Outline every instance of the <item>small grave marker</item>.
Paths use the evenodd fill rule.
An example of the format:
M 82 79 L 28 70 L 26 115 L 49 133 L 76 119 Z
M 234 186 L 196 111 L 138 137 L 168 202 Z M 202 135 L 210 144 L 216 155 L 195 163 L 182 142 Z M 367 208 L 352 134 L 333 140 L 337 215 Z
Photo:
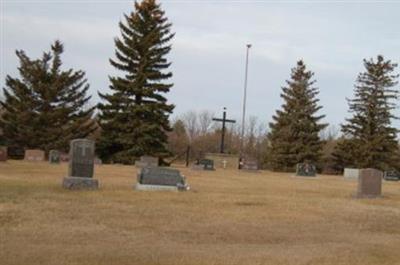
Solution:
M 344 178 L 348 180 L 357 180 L 359 177 L 360 169 L 354 168 L 345 168 L 344 171 Z
M 45 159 L 45 152 L 43 150 L 35 149 L 29 149 L 25 150 L 25 155 L 24 159 L 28 161 L 44 161 Z
M 201 160 L 197 160 L 196 165 L 195 163 L 192 167 L 193 170 L 211 170 L 209 171 L 215 170 L 214 165 L 214 161 L 210 159 L 199 159 Z
M 389 181 L 400 181 L 400 172 L 396 170 L 392 169 L 394 170 L 389 170 L 384 172 L 384 180 Z
M 245 171 L 257 171 L 258 169 L 258 164 L 256 160 L 248 159 L 244 159 L 242 164 L 242 168 L 241 169 Z
M 50 150 L 49 153 L 49 162 L 52 164 L 59 164 L 60 162 L 60 152 L 57 150 Z
M 159 159 L 157 157 L 149 156 L 141 156 L 139 161 L 137 161 L 135 162 L 135 166 L 139 168 L 150 167 L 157 167 L 159 164 Z
M 316 175 L 316 169 L 315 165 L 308 163 L 298 163 L 296 169 L 296 176 L 313 177 L 317 176 Z

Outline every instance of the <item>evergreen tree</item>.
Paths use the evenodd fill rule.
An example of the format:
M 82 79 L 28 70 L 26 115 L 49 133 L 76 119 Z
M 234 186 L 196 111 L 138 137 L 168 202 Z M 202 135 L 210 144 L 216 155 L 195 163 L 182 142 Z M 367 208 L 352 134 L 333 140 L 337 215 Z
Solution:
M 61 71 L 61 55 L 63 51 L 63 45 L 57 40 L 51 47 L 51 52 L 44 53 L 41 59 L 32 60 L 21 50 L 16 52 L 20 63 L 19 69 L 20 78 L 6 77 L 6 86 L 4 90 L 4 99 L 0 103 L 4 110 L 0 124 L 7 145 L 23 148 L 38 148 L 48 151 L 52 149 L 67 150 L 70 139 L 85 137 L 94 130 L 95 126 L 91 119 L 94 108 L 84 108 L 90 97 L 85 97 L 89 87 L 83 71 L 74 71 L 70 69 L 66 71 Z
M 168 119 L 174 107 L 173 105 L 167 104 L 167 100 L 164 96 L 171 88 L 173 84 L 162 82 L 172 77 L 172 73 L 167 71 L 170 64 L 166 58 L 171 49 L 169 42 L 174 36 L 170 31 L 171 26 L 159 4 L 154 0 L 145 0 L 139 3 L 135 2 L 135 10 L 129 15 L 125 15 L 125 23 L 120 21 L 121 37 L 115 39 L 116 52 L 115 53 L 116 59 L 109 59 L 112 66 L 124 73 L 124 75 L 110 78 L 112 94 L 99 94 L 104 101 L 97 106 L 100 110 L 99 121 L 102 131 L 98 147 L 99 154 L 104 161 L 126 163 L 133 163 L 140 155 L 152 155 L 162 157 L 170 155 L 166 148 L 167 138 L 167 132 L 171 131 Z
M 266 165 L 274 170 L 289 171 L 294 169 L 297 163 L 306 162 L 318 163 L 322 155 L 323 142 L 319 136 L 320 131 L 328 125 L 319 122 L 326 115 L 317 115 L 317 113 L 322 107 L 318 105 L 319 99 L 317 99 L 318 89 L 313 86 L 315 82 L 312 78 L 314 74 L 310 71 L 307 71 L 304 63 L 300 60 L 295 68 L 292 69 L 291 76 L 291 80 L 287 80 L 287 86 L 282 88 L 283 93 L 280 96 L 285 100 L 282 106 L 282 110 L 278 110 L 273 117 L 273 121 L 270 125 L 271 130 L 268 135 L 269 145 Z
M 371 167 L 384 170 L 392 167 L 399 168 L 400 159 L 396 137 L 398 130 L 391 125 L 391 120 L 398 118 L 392 113 L 396 106 L 395 101 L 398 97 L 398 91 L 394 88 L 397 84 L 396 79 L 400 76 L 393 73 L 397 65 L 393 63 L 389 60 L 385 60 L 382 56 L 378 56 L 376 62 L 372 59 L 364 61 L 365 72 L 360 73 L 357 78 L 354 91 L 354 99 L 348 100 L 350 112 L 354 115 L 345 122 L 342 126 L 342 131 L 346 140 L 337 146 L 334 155 L 336 159 L 336 163 L 341 167 L 353 166 L 361 168 Z

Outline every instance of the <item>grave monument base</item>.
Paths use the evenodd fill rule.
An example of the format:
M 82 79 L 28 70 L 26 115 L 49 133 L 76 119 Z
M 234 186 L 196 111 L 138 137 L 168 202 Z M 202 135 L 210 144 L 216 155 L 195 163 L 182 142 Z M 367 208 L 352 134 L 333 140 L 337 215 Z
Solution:
M 79 190 L 86 189 L 91 190 L 98 189 L 99 184 L 97 179 L 90 178 L 84 177 L 64 177 L 62 186 L 66 189 L 75 190 Z
M 159 185 L 155 185 L 143 184 L 137 183 L 135 187 L 136 190 L 147 191 L 178 191 L 178 187 L 177 186 Z

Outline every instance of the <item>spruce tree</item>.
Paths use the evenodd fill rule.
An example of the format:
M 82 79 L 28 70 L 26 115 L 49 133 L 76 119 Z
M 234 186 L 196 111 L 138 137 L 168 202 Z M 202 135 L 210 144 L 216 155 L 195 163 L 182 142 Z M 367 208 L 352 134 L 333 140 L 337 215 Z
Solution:
M 337 145 L 334 154 L 337 163 L 341 168 L 352 166 L 362 168 L 371 167 L 383 170 L 390 168 L 395 168 L 399 169 L 400 156 L 398 150 L 397 134 L 398 130 L 391 125 L 391 120 L 398 118 L 392 113 L 396 106 L 395 102 L 398 98 L 398 92 L 394 87 L 398 84 L 397 79 L 399 75 L 393 74 L 397 65 L 389 60 L 385 60 L 383 56 L 377 56 L 376 61 L 372 59 L 363 61 L 364 63 L 365 71 L 359 74 L 356 81 L 354 92 L 354 98 L 348 100 L 350 113 L 354 114 L 342 125 L 342 131 L 346 140 Z
M 104 161 L 125 163 L 132 164 L 140 155 L 151 155 L 162 157 L 170 155 L 166 148 L 167 138 L 167 132 L 171 131 L 168 118 L 175 106 L 168 104 L 164 94 L 168 92 L 173 85 L 165 81 L 172 77 L 172 73 L 167 70 L 170 65 L 166 57 L 172 47 L 168 44 L 175 34 L 170 32 L 171 25 L 160 6 L 155 0 L 145 0 L 141 2 L 135 2 L 135 11 L 125 16 L 125 21 L 119 23 L 121 37 L 115 39 L 116 50 L 114 59 L 110 59 L 110 64 L 120 71 L 123 75 L 111 77 L 110 84 L 111 94 L 99 94 L 103 101 L 98 105 L 99 111 L 99 121 L 102 131 L 98 146 L 99 153 Z
M 269 145 L 267 159 L 267 166 L 274 170 L 285 171 L 293 171 L 297 163 L 305 162 L 318 163 L 322 155 L 323 142 L 319 136 L 320 131 L 328 125 L 319 122 L 326 115 L 318 115 L 317 113 L 322 107 L 318 105 L 319 99 L 315 98 L 319 93 L 317 88 L 313 86 L 316 81 L 312 80 L 314 73 L 306 70 L 306 66 L 301 59 L 291 71 L 291 79 L 286 81 L 288 86 L 283 87 L 281 97 L 285 100 L 281 110 L 278 110 L 273 117 L 273 122 L 269 123 L 271 131 L 268 135 Z
M 63 45 L 58 40 L 51 47 L 51 51 L 43 54 L 42 58 L 34 60 L 30 59 L 23 50 L 16 51 L 20 63 L 19 70 L 20 78 L 6 77 L 6 86 L 4 90 L 4 99 L 0 103 L 4 110 L 0 122 L 0 127 L 7 145 L 23 148 L 38 148 L 47 151 L 52 149 L 67 150 L 70 139 L 85 137 L 95 129 L 95 124 L 91 119 L 94 109 L 85 107 L 90 98 L 86 96 L 89 87 L 83 71 L 76 71 L 72 69 L 61 71 L 61 55 L 63 51 Z

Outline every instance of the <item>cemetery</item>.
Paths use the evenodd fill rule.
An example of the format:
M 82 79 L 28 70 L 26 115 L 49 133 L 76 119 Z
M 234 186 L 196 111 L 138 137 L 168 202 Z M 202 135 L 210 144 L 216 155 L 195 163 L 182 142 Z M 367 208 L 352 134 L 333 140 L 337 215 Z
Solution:
M 2 264 L 67 264 L 267 264 L 322 264 L 334 265 L 339 264 L 395 264 L 399 260 L 400 228 L 399 224 L 400 192 L 399 182 L 388 181 L 382 182 L 382 196 L 378 199 L 358 199 L 353 197 L 358 191 L 357 181 L 346 181 L 342 176 L 322 175 L 315 181 L 309 181 L 305 178 L 292 178 L 293 173 L 281 173 L 262 170 L 258 173 L 247 172 L 231 169 L 208 171 L 193 171 L 181 164 L 171 166 L 185 176 L 191 190 L 184 192 L 134 190 L 140 169 L 133 166 L 111 165 L 95 165 L 93 178 L 101 184 L 97 190 L 72 191 L 62 188 L 60 182 L 69 170 L 67 163 L 51 164 L 45 161 L 34 163 L 22 160 L 9 160 L 0 165 L 0 202 L 7 202 L 1 204 L 0 217 L 0 229 L 1 259 L 10 261 Z
M 284 1 L 278 4 L 272 1 L 176 1 L 139 0 L 135 1 L 32 1 L 5 1 L 0 15 L 2 35 L 0 89 L 0 265 L 125 265 L 129 264 L 164 265 L 400 265 L 400 163 L 399 118 L 400 81 L 396 14 L 390 3 L 347 3 L 343 1 L 331 1 L 325 5 L 312 1 Z

